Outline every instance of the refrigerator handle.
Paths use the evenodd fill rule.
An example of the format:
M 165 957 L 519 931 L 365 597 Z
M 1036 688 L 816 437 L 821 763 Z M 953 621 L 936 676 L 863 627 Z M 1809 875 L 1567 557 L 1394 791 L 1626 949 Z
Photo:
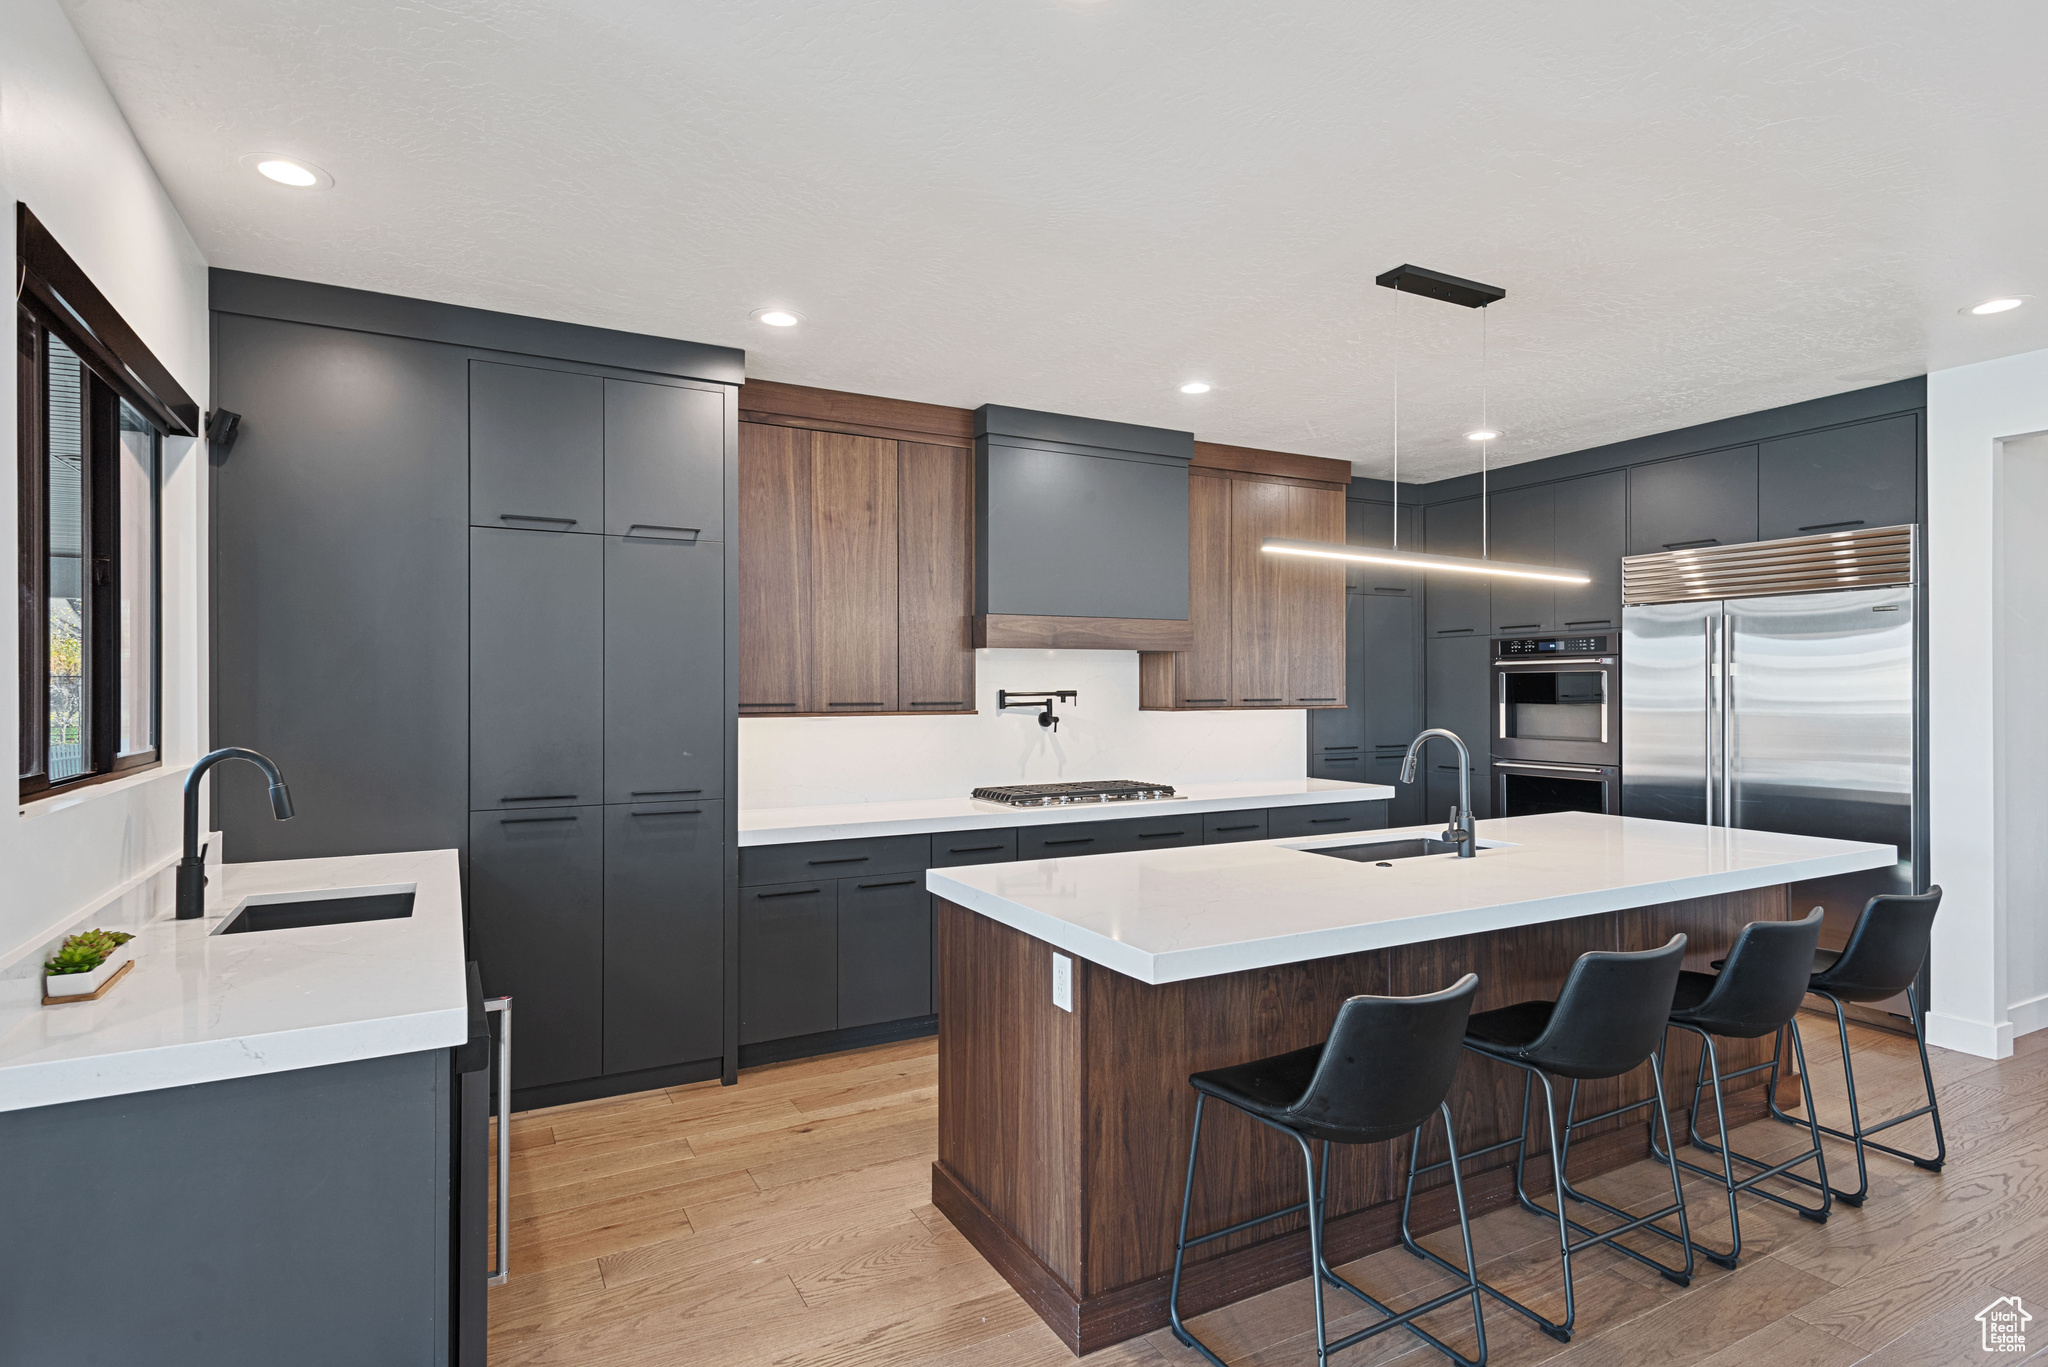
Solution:
M 1721 811 L 1721 826 L 1733 829 L 1732 776 L 1734 758 L 1733 713 L 1732 628 L 1725 612 L 1720 613 L 1719 696 Z
M 1715 614 L 1709 612 L 1703 616 L 1703 683 L 1704 705 L 1702 709 L 1705 824 L 1710 827 L 1715 825 L 1716 758 L 1717 752 L 1715 723 L 1718 709 L 1717 669 L 1718 647 Z

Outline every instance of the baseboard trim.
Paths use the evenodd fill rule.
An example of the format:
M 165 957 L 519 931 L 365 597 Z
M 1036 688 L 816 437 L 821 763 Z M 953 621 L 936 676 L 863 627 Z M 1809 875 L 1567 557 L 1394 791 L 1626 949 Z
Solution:
M 739 1053 L 739 1067 L 746 1068 L 789 1061 L 937 1034 L 937 1015 L 930 1015 L 896 1021 L 741 1045 Z
M 723 1073 L 722 1058 L 713 1058 L 688 1063 L 525 1088 L 513 1088 L 512 1102 L 515 1113 L 694 1083 L 719 1078 Z
M 1927 1044 L 1990 1059 L 2003 1059 L 2012 1056 L 2015 1024 L 2012 1020 L 1990 1022 L 1966 1019 L 1930 1010 L 1924 1017 L 1923 1026 Z

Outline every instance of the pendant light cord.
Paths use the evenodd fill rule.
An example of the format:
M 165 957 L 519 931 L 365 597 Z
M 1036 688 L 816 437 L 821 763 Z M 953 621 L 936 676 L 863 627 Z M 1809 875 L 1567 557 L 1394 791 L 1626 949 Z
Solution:
M 1481 440 L 1482 559 L 1490 559 L 1489 539 L 1488 458 L 1491 436 Z M 1488 350 L 1487 345 L 1487 309 L 1483 304 L 1479 311 L 1482 324 L 1482 372 L 1481 376 L 1482 406 L 1481 432 L 1491 432 L 1487 419 Z
M 1405 339 L 1403 309 L 1397 302 L 1395 323 L 1396 349 L 1393 370 L 1393 461 L 1390 548 L 1399 550 L 1399 479 L 1401 363 Z M 1397 299 L 1402 295 L 1398 279 L 1394 288 Z

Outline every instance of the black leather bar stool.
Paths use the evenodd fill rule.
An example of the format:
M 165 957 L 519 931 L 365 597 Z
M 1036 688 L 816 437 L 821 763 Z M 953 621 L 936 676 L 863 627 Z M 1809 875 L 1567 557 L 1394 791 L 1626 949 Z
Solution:
M 1767 1034 L 1780 1035 L 1794 1017 L 1805 994 L 1824 917 L 1823 908 L 1817 907 L 1802 921 L 1753 922 L 1745 926 L 1726 959 L 1716 961 L 1717 974 L 1680 971 L 1668 1025 L 1699 1035 L 1702 1045 L 1688 1127 L 1689 1143 L 1722 1159 L 1719 1172 L 1679 1158 L 1653 1144 L 1653 1152 L 1661 1160 L 1718 1182 L 1725 1188 L 1731 1224 L 1731 1247 L 1723 1254 L 1695 1241 L 1693 1245 L 1703 1256 L 1728 1269 L 1737 1266 L 1742 1246 L 1737 1194 L 1746 1191 L 1793 1209 L 1804 1217 L 1824 1224 L 1831 1209 L 1827 1175 L 1803 1052 L 1796 1030 L 1792 1032 L 1810 1124 L 1811 1146 L 1794 1157 L 1774 1163 L 1737 1152 L 1728 1144 L 1723 1082 L 1777 1066 L 1774 1060 L 1723 1075 L 1714 1038 L 1757 1039 Z M 1766 1179 L 1784 1176 L 1820 1191 L 1820 1205 L 1810 1207 L 1759 1187 Z M 1710 1144 L 1701 1136 L 1698 1125 L 1701 1091 L 1711 1081 L 1720 1146 Z M 1819 1181 L 1798 1177 L 1789 1170 L 1809 1161 L 1815 1163 Z M 1759 1170 L 1738 1180 L 1733 1166 L 1737 1161 Z
M 1921 1009 L 1914 984 L 1928 956 L 1932 923 L 1943 893 L 1939 885 L 1920 895 L 1886 894 L 1869 899 L 1843 951 L 1816 951 L 1807 990 L 1832 1002 L 1836 1016 L 1850 1113 L 1849 1132 L 1814 1123 L 1820 1133 L 1854 1143 L 1860 1182 L 1855 1193 L 1833 1188 L 1833 1196 L 1854 1207 L 1863 1204 L 1869 1188 L 1865 1149 L 1874 1149 L 1938 1174 L 1946 1161 L 1945 1141 L 1925 1043 Z M 1858 1106 L 1844 1003 L 1881 1001 L 1905 993 L 1928 1103 L 1874 1125 L 1864 1126 Z M 1936 1148 L 1934 1156 L 1924 1157 L 1876 1142 L 1868 1137 L 1924 1115 L 1932 1118 Z M 1791 1125 L 1808 1124 L 1785 1113 L 1775 1103 L 1776 1063 L 1782 1059 L 1782 1044 L 1774 1061 L 1769 1105 L 1772 1117 Z
M 1278 1056 L 1191 1075 L 1197 1099 L 1169 1305 L 1173 1334 L 1219 1367 L 1227 1365 L 1183 1323 L 1178 1301 L 1186 1250 L 1286 1215 L 1307 1212 L 1313 1274 L 1318 1367 L 1334 1352 L 1403 1325 L 1463 1367 L 1482 1367 L 1486 1359 L 1485 1336 L 1462 1181 L 1454 1186 L 1467 1267 L 1458 1273 L 1465 1285 L 1398 1313 L 1339 1275 L 1327 1263 L 1322 1243 L 1331 1144 L 1377 1144 L 1412 1134 L 1415 1147 L 1432 1112 L 1440 1114 L 1452 1155 L 1457 1152 L 1446 1096 L 1460 1060 L 1460 1049 L 1478 979 L 1469 973 L 1446 990 L 1430 995 L 1402 998 L 1355 996 L 1342 1003 L 1327 1042 Z M 1190 1239 L 1188 1220 L 1205 1103 L 1214 1097 L 1295 1141 L 1304 1161 L 1307 1200 Z M 1472 1300 L 1478 1356 L 1469 1360 L 1413 1322 L 1419 1317 L 1467 1296 Z M 1381 1320 L 1334 1343 L 1328 1341 L 1322 1289 L 1325 1282 L 1346 1290 L 1384 1316 Z M 1320 1176 L 1311 1141 L 1321 1143 Z
M 1651 1105 L 1667 1151 L 1671 1144 L 1659 1054 L 1687 939 L 1682 932 L 1658 949 L 1633 952 L 1591 951 L 1579 957 L 1556 1001 L 1528 1001 L 1473 1016 L 1466 1030 L 1465 1048 L 1525 1071 L 1523 1118 L 1519 1136 L 1466 1155 L 1468 1160 L 1511 1147 L 1516 1149 L 1515 1179 L 1518 1200 L 1526 1210 L 1558 1221 L 1566 1310 L 1563 1321 L 1551 1320 L 1484 1281 L 1478 1287 L 1521 1314 L 1558 1341 L 1569 1341 L 1576 1318 L 1571 1263 L 1573 1255 L 1603 1244 L 1654 1269 L 1681 1286 L 1689 1284 L 1694 1264 L 1680 1176 L 1672 1169 L 1673 1204 L 1639 1216 L 1572 1189 L 1565 1176 L 1572 1130 Z M 1653 1096 L 1585 1119 L 1574 1119 L 1578 1082 L 1623 1076 L 1647 1062 L 1652 1068 Z M 1532 1082 L 1542 1085 L 1548 1144 L 1557 1201 L 1555 1211 L 1540 1206 L 1527 1194 L 1525 1178 Z M 1686 1254 L 1683 1266 L 1672 1267 L 1615 1241 L 1618 1235 L 1647 1228 L 1679 1243 Z M 1602 1209 L 1625 1223 L 1599 1232 L 1567 1216 L 1566 1198 Z M 1410 1251 L 1461 1276 L 1462 1272 L 1409 1237 L 1407 1219 L 1414 1184 L 1411 1172 L 1409 1200 L 1403 1203 L 1403 1238 Z M 1563 1129 L 1558 1127 L 1551 1075 L 1573 1079 Z M 1674 1214 L 1680 1223 L 1676 1236 L 1653 1223 Z

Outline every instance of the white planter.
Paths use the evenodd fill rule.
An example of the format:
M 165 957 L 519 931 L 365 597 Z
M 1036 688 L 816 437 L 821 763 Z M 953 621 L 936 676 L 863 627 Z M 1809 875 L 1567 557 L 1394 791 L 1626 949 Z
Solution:
M 88 995 L 102 987 L 132 959 L 135 941 L 131 940 L 117 947 L 102 964 L 89 972 L 53 975 L 46 972 L 43 977 L 43 994 L 48 998 Z

